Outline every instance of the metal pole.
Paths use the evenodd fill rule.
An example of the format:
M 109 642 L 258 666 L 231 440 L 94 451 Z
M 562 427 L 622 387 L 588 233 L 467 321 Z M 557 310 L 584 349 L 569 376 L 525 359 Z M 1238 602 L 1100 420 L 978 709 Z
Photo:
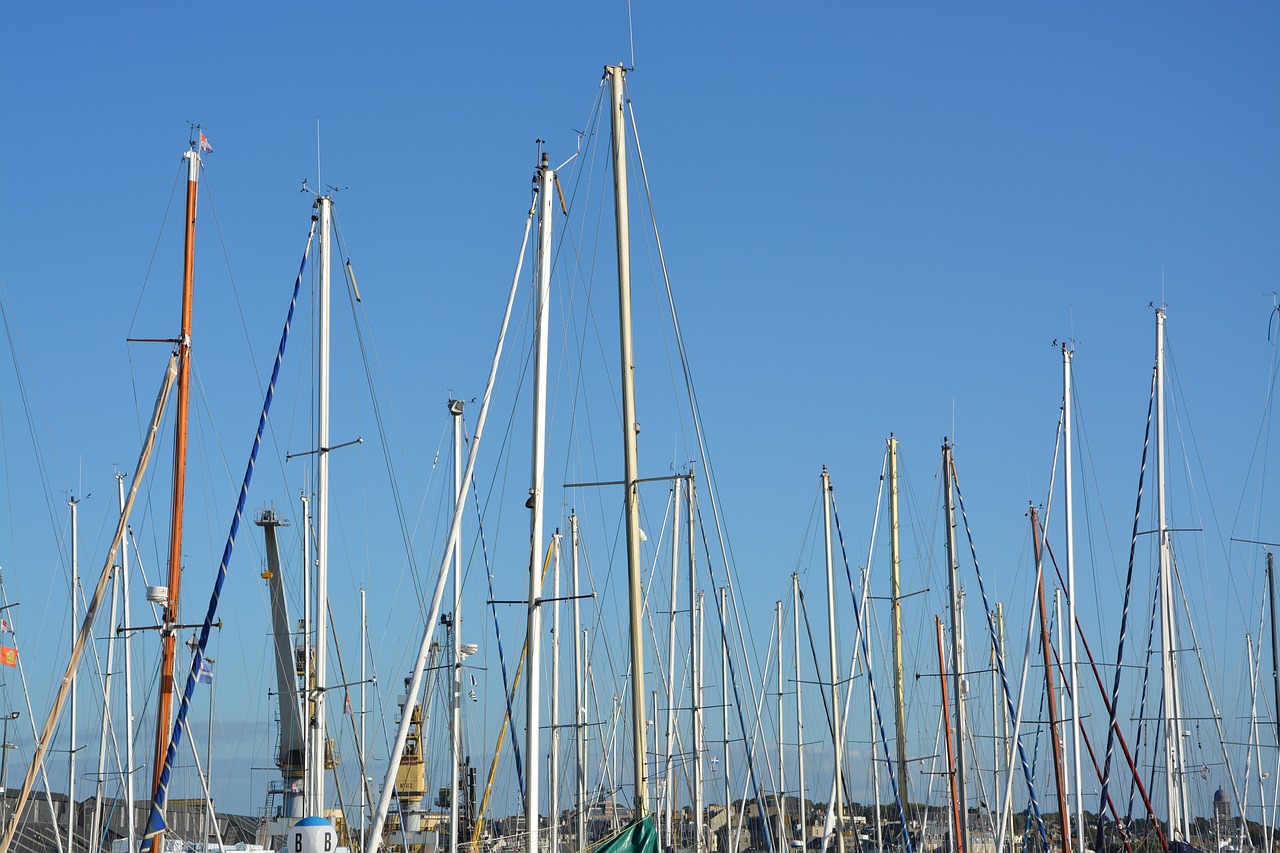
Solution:
M 959 828 L 960 836 L 957 840 L 959 853 L 968 853 L 968 823 L 966 781 L 964 688 L 966 680 L 963 673 L 963 618 L 960 606 L 954 504 L 953 468 L 950 444 L 944 439 L 942 452 L 943 458 L 944 494 L 946 521 L 946 543 L 949 574 L 950 615 L 952 631 L 952 661 L 955 702 L 956 770 L 956 785 L 959 809 Z
M 892 655 L 894 672 L 894 701 L 898 787 L 905 811 L 910 809 L 906 754 L 905 694 L 901 615 L 900 554 L 898 476 L 898 443 L 892 433 L 888 440 L 890 489 L 889 494 L 891 572 Z
M 845 853 L 843 818 L 843 772 L 841 706 L 839 693 L 838 668 L 839 653 L 836 626 L 836 606 L 833 561 L 831 517 L 831 485 L 827 469 L 824 465 L 821 476 L 827 594 L 830 685 L 833 718 L 832 741 L 834 760 L 834 794 L 831 807 L 834 823 L 836 849 L 841 853 Z
M 452 667 L 452 689 L 450 729 L 451 749 L 449 853 L 457 853 L 459 838 L 459 770 L 461 762 L 461 703 L 462 673 L 460 631 L 461 627 L 461 538 L 453 550 L 453 601 L 451 653 Z M 448 400 L 448 407 L 452 421 L 453 465 L 455 506 L 461 501 L 462 447 L 464 440 L 462 429 L 462 418 L 465 403 L 461 400 Z
M 691 693 L 691 717 L 693 760 L 692 764 L 694 807 L 694 836 L 692 853 L 701 853 L 703 841 L 704 823 L 703 759 L 704 753 L 702 713 L 703 646 L 702 641 L 703 626 L 701 621 L 702 595 L 697 590 L 695 530 L 696 516 L 694 479 L 692 473 L 685 480 L 687 495 L 688 596 L 690 611 L 691 670 L 690 675 Z
M 796 694 L 795 698 L 798 776 L 798 789 L 800 829 L 800 838 L 806 850 L 808 843 L 808 821 L 805 780 L 803 708 L 802 698 L 800 626 L 800 599 L 797 573 L 792 573 L 793 629 L 795 665 Z
M 1067 572 L 1068 617 L 1072 721 L 1072 749 L 1074 778 L 1072 788 L 1075 800 L 1076 846 L 1078 853 L 1085 853 L 1081 757 L 1081 712 L 1078 679 L 1075 568 L 1074 548 L 1072 434 L 1071 365 L 1073 352 L 1067 343 L 1062 343 L 1063 370 L 1064 476 L 1064 491 L 1065 553 Z
M 665 736 L 664 794 L 665 804 L 664 815 L 666 844 L 674 849 L 674 802 L 676 792 L 673 769 L 673 750 L 675 738 L 675 700 L 676 612 L 678 604 L 677 590 L 680 536 L 678 532 L 682 520 L 680 515 L 681 495 L 683 484 L 679 477 L 673 481 L 670 580 L 670 603 L 668 625 L 668 652 L 666 690 L 667 710 Z
M 552 643 L 551 707 L 549 789 L 550 853 L 559 853 L 559 800 L 560 790 L 559 767 L 560 707 L 559 701 L 561 676 L 560 671 L 560 595 L 561 535 L 558 529 L 553 535 L 554 548 L 553 567 Z
M 316 201 L 320 211 L 318 270 L 319 274 L 318 319 L 317 471 L 315 520 L 316 528 L 316 571 L 314 613 L 314 655 L 313 716 L 311 720 L 312 754 L 308 770 L 312 776 L 307 791 L 310 815 L 323 817 L 325 804 L 324 786 L 327 757 L 325 730 L 325 713 L 327 673 L 327 595 L 329 499 L 329 456 L 331 287 L 330 282 L 331 250 L 330 246 L 332 203 L 330 196 L 322 196 Z
M 75 808 L 77 733 L 77 673 L 72 672 L 69 715 L 69 745 L 67 821 L 68 853 L 74 853 L 75 841 Z M 78 556 L 78 500 L 73 495 L 67 500 L 71 510 L 71 625 L 73 646 L 77 633 L 79 589 Z
M 122 781 L 125 794 L 127 838 L 130 850 L 134 849 L 136 841 L 134 794 L 134 725 L 131 632 L 125 631 L 123 638 L 124 674 L 125 686 L 126 764 Z M 129 590 L 130 584 L 128 553 L 128 537 L 127 532 L 121 543 L 122 599 L 123 621 L 124 625 L 132 625 Z M 122 514 L 125 509 L 124 473 L 116 472 L 119 508 Z
M 642 567 L 640 557 L 640 529 L 638 487 L 637 425 L 636 420 L 632 331 L 629 235 L 624 100 L 624 68 L 609 65 L 606 69 L 611 91 L 611 136 L 613 161 L 619 292 L 619 304 L 626 533 L 629 592 L 629 624 L 631 655 L 633 754 L 633 799 L 638 818 L 643 816 L 648 801 L 644 744 L 644 676 Z
M 585 674 L 584 639 L 581 624 L 579 596 L 578 539 L 578 520 L 575 513 L 571 513 L 569 519 L 571 543 L 571 563 L 573 598 L 574 662 L 575 677 L 574 682 L 576 773 L 575 807 L 577 815 L 577 851 L 584 851 L 588 845 L 587 833 L 585 709 Z
M 366 755 L 365 722 L 367 678 L 366 674 L 367 644 L 366 590 L 361 586 L 360 591 L 360 607 L 361 621 L 360 644 L 360 694 L 359 745 L 361 776 L 360 793 L 361 803 L 359 827 L 360 851 L 364 850 L 367 832 L 368 790 L 366 768 Z
M 551 259 L 552 206 L 555 172 L 549 168 L 547 154 L 543 153 L 538 172 L 538 234 L 534 296 L 535 320 L 532 467 L 530 497 L 527 506 L 531 509 L 527 627 L 529 650 L 529 676 L 526 694 L 526 788 L 525 811 L 527 834 L 527 853 L 538 853 L 542 751 L 540 746 L 541 643 L 541 606 L 543 547 L 547 361 Z

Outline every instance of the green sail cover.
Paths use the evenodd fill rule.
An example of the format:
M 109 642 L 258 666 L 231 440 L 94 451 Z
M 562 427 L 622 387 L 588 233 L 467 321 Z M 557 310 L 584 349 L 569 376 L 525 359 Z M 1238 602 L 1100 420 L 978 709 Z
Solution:
M 646 815 L 639 820 L 627 826 L 616 835 L 590 848 L 591 853 L 658 853 L 659 849 L 656 830 L 651 815 Z

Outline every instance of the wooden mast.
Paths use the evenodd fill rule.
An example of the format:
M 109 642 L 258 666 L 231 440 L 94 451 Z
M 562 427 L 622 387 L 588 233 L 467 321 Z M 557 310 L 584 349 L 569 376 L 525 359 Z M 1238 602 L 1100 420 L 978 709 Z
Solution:
M 1053 658 L 1047 626 L 1047 611 L 1044 587 L 1042 557 L 1042 542 L 1036 508 L 1032 505 L 1030 512 L 1033 536 L 1037 594 L 1041 626 L 1041 640 L 1044 659 L 1044 671 L 1057 797 L 1061 827 L 1061 848 L 1064 853 L 1070 853 L 1072 848 L 1070 820 L 1067 811 L 1061 749 L 1053 675 Z
M 157 721 L 153 768 L 153 790 L 158 787 L 169 741 L 174 689 L 173 679 L 175 660 L 175 626 L 179 618 L 179 594 L 180 590 L 185 479 L 190 392 L 190 360 L 197 188 L 201 162 L 197 142 L 193 141 L 190 150 L 184 154 L 188 167 L 182 301 L 180 334 L 176 347 L 178 365 L 173 475 L 169 545 L 167 595 L 163 613 L 161 659 Z

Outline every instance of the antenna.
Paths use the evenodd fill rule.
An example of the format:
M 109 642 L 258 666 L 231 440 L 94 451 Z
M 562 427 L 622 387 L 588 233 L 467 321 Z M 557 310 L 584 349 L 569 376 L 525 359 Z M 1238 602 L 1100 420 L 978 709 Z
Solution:
M 631 57 L 630 70 L 635 70 L 634 31 L 632 13 L 632 9 L 631 0 L 628 0 L 627 4 L 628 22 L 628 31 L 630 51 Z
M 316 123 L 316 143 L 317 165 L 317 187 L 323 189 L 323 184 L 321 180 L 321 151 L 320 128 L 320 120 L 317 116 Z

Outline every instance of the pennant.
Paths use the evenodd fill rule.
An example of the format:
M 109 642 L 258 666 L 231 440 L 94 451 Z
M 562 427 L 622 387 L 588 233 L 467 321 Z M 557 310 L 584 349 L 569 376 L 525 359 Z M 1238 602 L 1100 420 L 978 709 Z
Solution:
M 478 696 L 476 690 L 472 688 L 468 694 L 470 699 L 474 702 L 478 702 Z
M 474 674 L 469 674 L 471 686 L 474 687 L 478 686 L 477 680 Z
M 344 691 L 345 693 L 343 712 L 344 715 L 351 716 L 353 713 L 349 691 Z
M 13 634 L 15 633 L 10 622 L 6 619 L 0 618 L 0 633 L 6 633 Z
M 16 667 L 18 662 L 18 649 L 0 645 L 0 665 L 11 667 Z
M 211 154 L 214 150 L 202 130 L 199 139 L 199 151 L 203 154 Z
M 210 659 L 202 659 L 197 673 L 196 682 L 213 685 L 213 661 Z

